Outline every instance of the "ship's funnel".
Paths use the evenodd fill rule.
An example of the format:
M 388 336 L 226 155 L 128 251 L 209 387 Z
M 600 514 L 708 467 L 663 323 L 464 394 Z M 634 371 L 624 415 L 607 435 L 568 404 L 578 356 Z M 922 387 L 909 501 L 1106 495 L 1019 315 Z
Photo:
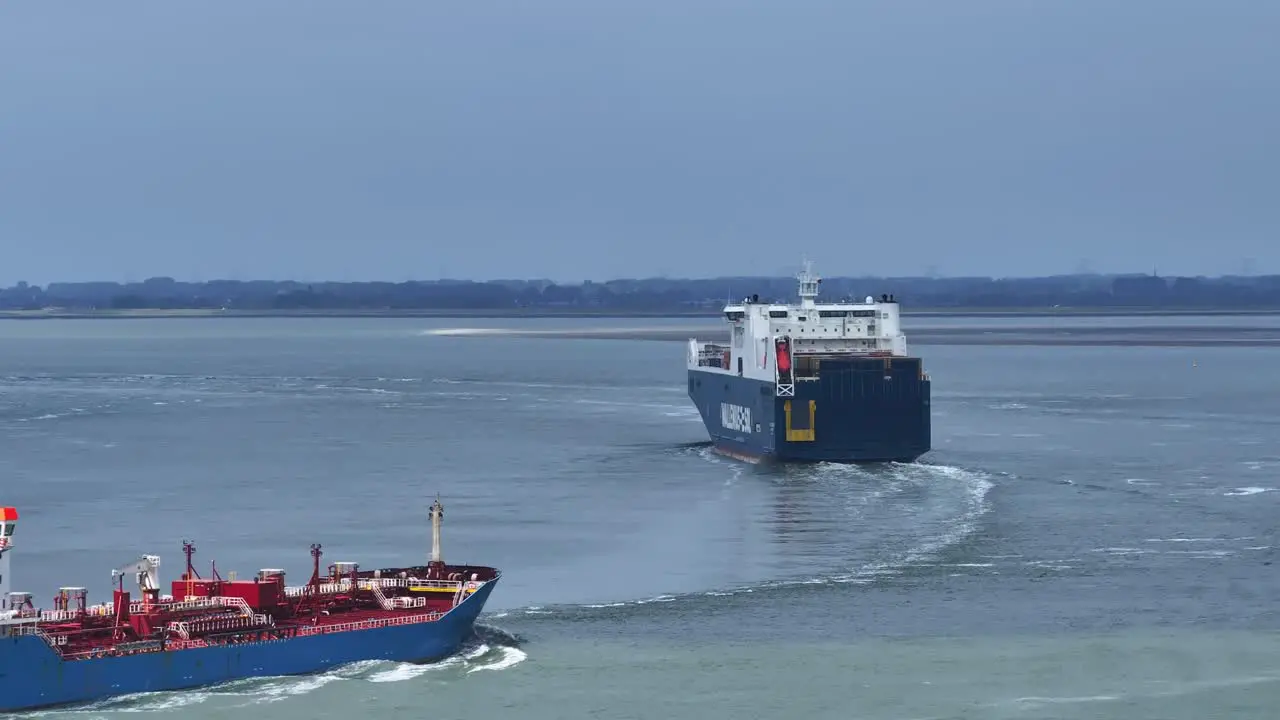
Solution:
M 10 562 L 13 545 L 13 537 L 18 518 L 18 513 L 15 507 L 0 507 L 0 612 L 16 609 L 12 604 L 10 593 L 11 580 L 10 573 Z

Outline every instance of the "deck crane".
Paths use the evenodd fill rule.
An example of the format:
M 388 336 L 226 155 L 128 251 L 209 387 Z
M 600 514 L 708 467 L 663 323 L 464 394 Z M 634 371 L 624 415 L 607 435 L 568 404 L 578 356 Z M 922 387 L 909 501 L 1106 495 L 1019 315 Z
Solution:
M 153 555 L 143 555 L 136 561 L 112 570 L 112 578 L 117 585 L 117 589 L 123 591 L 124 575 L 133 574 L 138 585 L 144 602 L 159 602 L 159 577 L 158 573 L 161 557 Z

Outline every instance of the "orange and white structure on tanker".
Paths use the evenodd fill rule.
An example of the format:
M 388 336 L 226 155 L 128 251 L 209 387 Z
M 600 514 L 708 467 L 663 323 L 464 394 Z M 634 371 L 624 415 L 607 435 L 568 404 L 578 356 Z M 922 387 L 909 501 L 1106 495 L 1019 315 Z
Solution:
M 19 515 L 15 507 L 0 507 L 0 621 L 9 611 L 16 610 L 16 607 L 11 607 L 10 588 L 10 557 L 12 553 L 13 537 Z

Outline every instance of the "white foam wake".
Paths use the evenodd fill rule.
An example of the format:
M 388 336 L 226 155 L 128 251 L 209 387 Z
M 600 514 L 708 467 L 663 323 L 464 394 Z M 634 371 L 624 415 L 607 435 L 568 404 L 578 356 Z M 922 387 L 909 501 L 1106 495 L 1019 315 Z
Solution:
M 469 668 L 466 672 L 471 673 L 486 670 L 490 670 L 494 671 L 507 669 L 516 665 L 526 660 L 528 656 L 524 651 L 516 647 L 504 646 L 500 646 L 497 650 L 499 656 L 491 662 L 484 664 L 479 664 Z
M 861 506 L 886 496 L 914 488 L 935 489 L 940 485 L 952 493 L 955 512 L 935 523 L 936 530 L 914 540 L 906 547 L 846 571 L 820 572 L 811 577 L 759 581 L 736 587 L 724 587 L 694 592 L 656 595 L 648 598 L 565 606 L 550 609 L 539 606 L 530 606 L 514 612 L 528 616 L 557 614 L 559 610 L 607 610 L 679 601 L 702 597 L 724 597 L 769 590 L 810 585 L 869 584 L 883 578 L 900 575 L 909 568 L 935 563 L 938 556 L 977 531 L 981 519 L 990 509 L 988 495 L 994 486 L 992 475 L 951 466 L 908 463 L 890 465 L 887 475 L 869 471 L 860 467 L 833 463 L 819 465 L 813 471 L 816 479 L 839 485 L 853 485 L 874 478 L 880 485 L 866 492 L 859 492 L 847 499 L 850 513 L 860 512 Z M 725 484 L 730 485 L 743 471 L 742 463 L 723 460 L 707 448 L 701 448 L 697 453 L 709 461 L 729 464 L 734 474 Z M 958 563 L 955 567 L 991 567 L 992 563 Z M 512 613 L 504 612 L 493 617 L 502 618 Z
M 518 648 L 507 646 L 493 647 L 483 643 L 458 654 L 429 664 L 393 663 L 389 668 L 386 661 L 373 660 L 354 663 L 314 675 L 256 678 L 246 678 L 202 689 L 131 694 L 115 697 L 92 704 L 83 709 L 99 712 L 166 712 L 203 703 L 215 698 L 240 699 L 229 708 L 241 708 L 264 703 L 273 703 L 308 694 L 332 683 L 356 680 L 379 683 L 410 681 L 425 674 L 450 669 L 460 669 L 468 673 L 484 670 L 504 670 L 527 660 L 527 654 Z M 57 715 L 62 711 L 35 712 L 30 717 Z
M 1232 491 L 1228 491 L 1223 493 L 1224 496 L 1246 496 L 1276 491 L 1274 488 L 1250 486 L 1238 488 Z
M 421 335 L 432 336 L 463 336 L 486 335 L 512 335 L 520 332 L 499 328 L 441 328 L 422 331 Z
M 527 659 L 527 654 L 518 648 L 507 646 L 493 647 L 484 643 L 460 655 L 456 655 L 435 663 L 423 664 L 398 663 L 393 667 L 371 674 L 365 678 L 368 682 L 384 683 L 409 681 L 429 673 L 450 669 L 461 669 L 468 673 L 484 670 L 502 670 L 513 666 Z

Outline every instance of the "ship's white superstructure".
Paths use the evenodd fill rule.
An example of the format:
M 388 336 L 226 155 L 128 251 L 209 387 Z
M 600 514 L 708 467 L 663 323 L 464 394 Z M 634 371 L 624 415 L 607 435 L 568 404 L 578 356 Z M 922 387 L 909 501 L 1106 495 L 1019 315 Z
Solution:
M 751 462 L 770 460 L 809 462 L 912 462 L 931 449 L 930 382 L 921 358 L 909 355 L 900 323 L 900 306 L 890 294 L 848 302 L 820 303 L 817 299 L 821 281 L 807 262 L 799 276 L 798 302 L 761 302 L 757 295 L 723 307 L 730 334 L 727 342 L 688 341 L 687 391 L 717 452 Z
M 907 352 L 906 338 L 900 327 L 899 305 L 891 296 L 882 295 L 879 300 L 868 295 L 863 302 L 835 303 L 817 303 L 820 278 L 812 272 L 811 264 L 807 262 L 798 277 L 800 302 L 788 304 L 761 302 L 755 297 L 724 306 L 724 315 L 730 327 L 729 344 L 689 339 L 688 369 L 738 376 L 786 385 L 786 366 L 779 375 L 779 361 L 802 372 L 805 358 L 851 356 L 905 356 Z

